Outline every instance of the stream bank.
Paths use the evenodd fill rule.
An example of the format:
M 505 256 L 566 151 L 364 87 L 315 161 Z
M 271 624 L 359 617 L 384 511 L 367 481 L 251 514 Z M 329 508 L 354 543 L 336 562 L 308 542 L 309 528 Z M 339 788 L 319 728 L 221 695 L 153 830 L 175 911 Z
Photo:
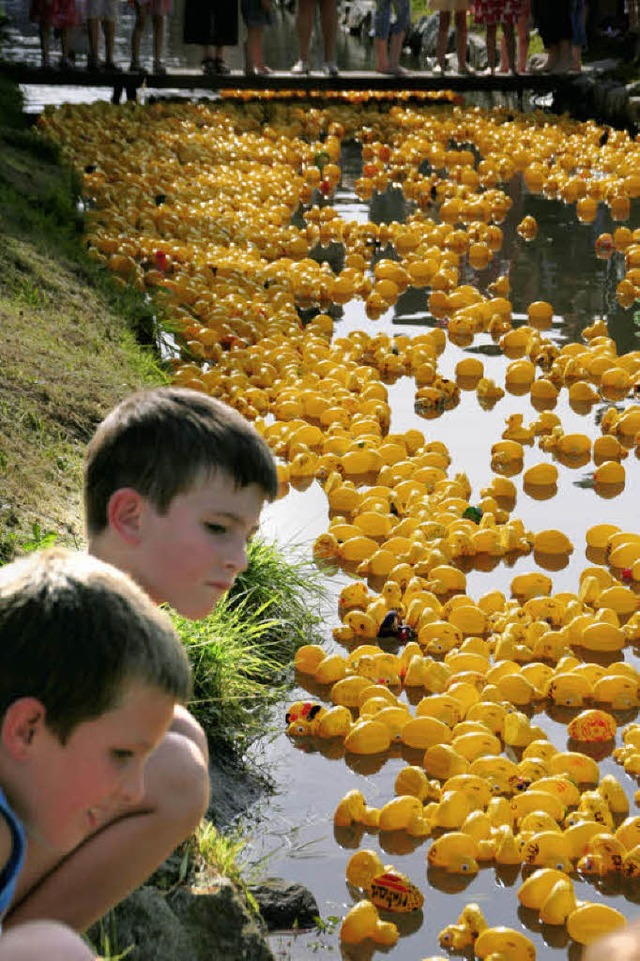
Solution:
M 18 91 L 0 81 L 0 227 L 3 236 L 0 257 L 0 564 L 17 554 L 55 541 L 75 548 L 83 545 L 80 497 L 84 448 L 98 423 L 125 394 L 167 381 L 148 342 L 153 331 L 153 312 L 141 293 L 120 287 L 106 271 L 98 271 L 81 249 L 75 179 L 58 162 L 57 154 L 25 127 Z M 153 878 L 154 886 L 145 886 L 120 905 L 113 916 L 92 930 L 92 942 L 99 946 L 104 931 L 115 954 L 133 945 L 132 960 L 246 959 L 269 961 L 273 956 L 265 938 L 266 930 L 244 891 L 227 878 L 209 875 L 194 888 L 184 883 L 183 856 L 173 856 Z M 265 785 L 231 763 L 212 770 L 218 825 L 230 822 L 240 807 L 252 805 Z M 283 903 L 290 898 L 291 890 L 277 892 L 275 898 Z

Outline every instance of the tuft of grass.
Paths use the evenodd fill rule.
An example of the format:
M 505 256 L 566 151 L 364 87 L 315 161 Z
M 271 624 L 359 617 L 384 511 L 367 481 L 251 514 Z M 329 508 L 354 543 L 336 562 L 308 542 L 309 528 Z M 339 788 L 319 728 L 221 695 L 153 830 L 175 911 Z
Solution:
M 194 676 L 194 698 L 190 708 L 203 726 L 215 751 L 239 758 L 254 741 L 266 733 L 271 708 L 281 701 L 290 684 L 290 662 L 294 652 L 303 644 L 319 640 L 320 615 L 314 611 L 314 600 L 319 603 L 322 591 L 318 575 L 309 574 L 307 562 L 287 558 L 276 546 L 257 540 L 250 547 L 248 568 L 229 595 L 221 600 L 208 618 L 196 623 L 175 616 L 174 623 L 184 642 L 191 662 Z
M 251 543 L 248 554 L 248 567 L 238 577 L 229 593 L 227 603 L 231 611 L 242 605 L 247 612 L 262 610 L 268 611 L 269 620 L 276 622 L 274 636 L 269 636 L 268 641 L 269 646 L 282 663 L 288 663 L 301 645 L 320 640 L 320 626 L 321 622 L 320 605 L 326 594 L 326 589 L 316 565 L 307 559 L 301 551 L 292 546 L 287 548 L 286 554 L 275 544 L 257 538 Z

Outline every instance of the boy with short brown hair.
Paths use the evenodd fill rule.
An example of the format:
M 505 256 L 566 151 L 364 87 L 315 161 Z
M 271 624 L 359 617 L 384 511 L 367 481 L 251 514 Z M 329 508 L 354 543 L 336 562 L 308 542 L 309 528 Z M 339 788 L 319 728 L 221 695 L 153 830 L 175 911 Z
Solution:
M 145 772 L 148 760 L 165 735 L 177 704 L 187 702 L 192 687 L 189 662 L 170 621 L 125 574 L 91 556 L 55 549 L 30 556 L 0 569 L 0 913 L 7 908 L 24 867 L 25 844 L 34 840 L 61 859 L 124 805 L 136 805 L 145 794 Z M 84 961 L 92 956 L 81 940 L 63 925 L 47 921 L 33 921 L 16 925 L 0 939 L 0 961 L 38 961 L 43 957 L 57 961 Z
M 99 426 L 87 449 L 85 476 L 85 510 L 90 553 L 129 574 L 156 603 L 168 602 L 184 617 L 195 619 L 208 614 L 247 564 L 246 545 L 257 528 L 264 500 L 274 498 L 279 482 L 271 450 L 250 423 L 231 408 L 206 395 L 187 389 L 163 387 L 137 392 L 118 405 Z M 82 931 L 142 883 L 198 824 L 207 808 L 209 792 L 207 736 L 185 708 L 177 706 L 170 729 L 149 762 L 145 798 L 135 805 L 122 805 L 116 815 L 92 833 L 62 862 L 37 843 L 31 844 L 8 923 L 46 917 L 64 921 Z

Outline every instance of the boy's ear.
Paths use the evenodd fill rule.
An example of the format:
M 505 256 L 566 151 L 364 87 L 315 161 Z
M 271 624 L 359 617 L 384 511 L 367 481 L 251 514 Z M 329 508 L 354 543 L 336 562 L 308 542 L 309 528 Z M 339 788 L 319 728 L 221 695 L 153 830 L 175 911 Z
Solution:
M 107 510 L 107 516 L 109 527 L 128 543 L 133 545 L 138 544 L 141 538 L 141 523 L 144 506 L 146 502 L 140 493 L 132 488 L 127 487 L 116 490 L 110 497 Z
M 16 700 L 9 705 L 2 720 L 1 737 L 3 746 L 14 760 L 19 761 L 27 759 L 36 736 L 45 724 L 46 709 L 40 701 L 32 697 L 24 697 Z

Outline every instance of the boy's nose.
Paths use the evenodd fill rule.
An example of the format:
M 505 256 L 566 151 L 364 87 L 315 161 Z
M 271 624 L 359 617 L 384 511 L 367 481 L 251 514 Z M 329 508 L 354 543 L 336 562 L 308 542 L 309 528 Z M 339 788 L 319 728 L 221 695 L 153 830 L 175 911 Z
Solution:
M 135 804 L 141 801 L 144 795 L 145 790 L 144 771 L 142 766 L 136 768 L 130 772 L 121 784 L 121 795 L 126 804 Z
M 235 574 L 239 574 L 247 568 L 248 562 L 247 551 L 245 542 L 242 541 L 230 551 L 226 561 L 227 567 L 232 568 Z

